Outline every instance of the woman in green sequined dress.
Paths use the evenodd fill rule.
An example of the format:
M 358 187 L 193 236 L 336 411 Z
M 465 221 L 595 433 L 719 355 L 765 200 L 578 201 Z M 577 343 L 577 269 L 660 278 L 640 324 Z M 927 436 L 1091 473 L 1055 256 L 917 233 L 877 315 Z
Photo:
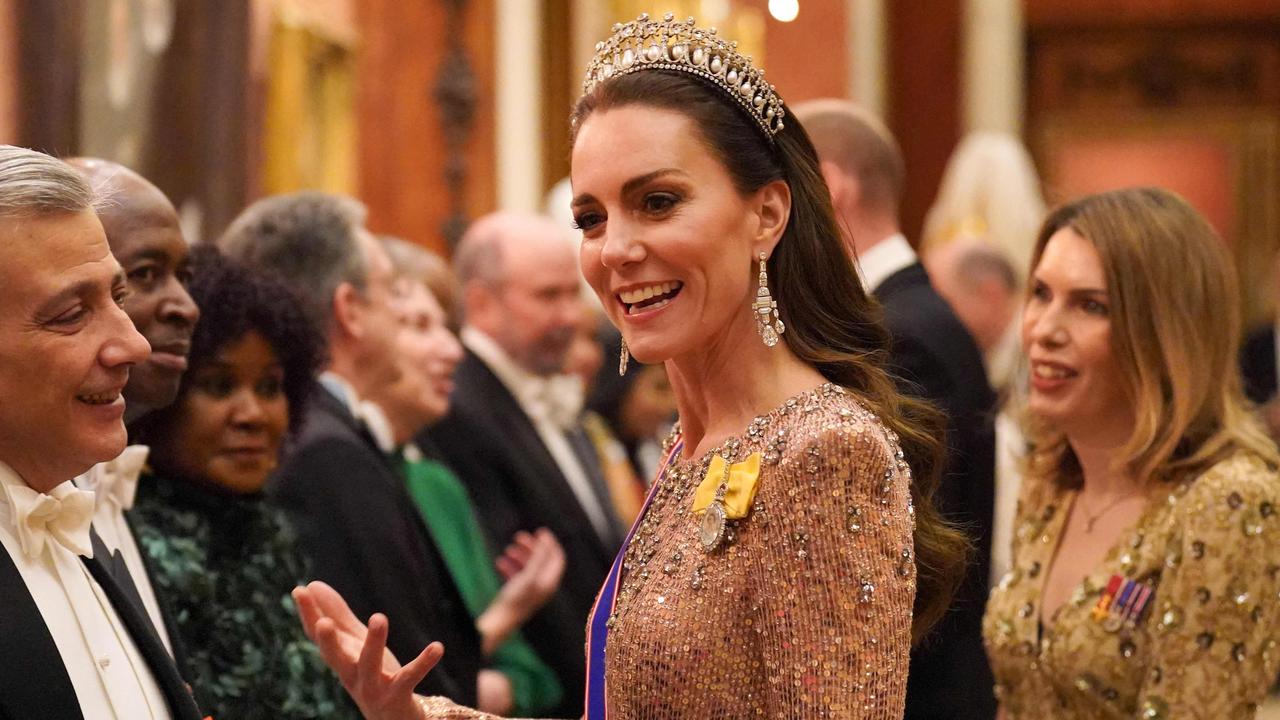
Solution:
M 286 434 L 294 429 L 321 354 L 320 340 L 289 293 L 282 287 L 217 255 L 213 249 L 200 249 L 192 254 L 194 276 L 190 291 L 203 313 L 192 340 L 190 363 L 179 396 L 170 408 L 153 414 L 137 428 L 137 439 L 151 445 L 151 467 L 141 479 L 131 517 L 159 597 L 176 624 L 185 677 L 191 678 L 198 703 L 216 718 L 353 718 L 359 716 L 335 677 L 300 631 L 290 589 L 310 576 L 295 546 L 293 530 L 281 511 L 267 504 L 260 495 Z

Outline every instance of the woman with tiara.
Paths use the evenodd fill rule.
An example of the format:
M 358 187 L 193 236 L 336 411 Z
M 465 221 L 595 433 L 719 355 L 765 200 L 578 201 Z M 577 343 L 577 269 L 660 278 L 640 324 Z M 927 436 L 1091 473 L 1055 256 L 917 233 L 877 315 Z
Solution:
M 644 719 L 767 717 L 897 719 L 903 712 L 910 647 L 945 610 L 965 559 L 963 538 L 940 519 L 930 499 L 939 467 L 941 417 L 934 410 L 899 395 L 882 366 L 887 337 L 841 240 L 813 147 L 776 92 L 733 44 L 689 21 L 641 16 L 598 45 L 573 117 L 572 210 L 582 238 L 582 271 L 625 339 L 620 362 L 664 363 L 677 397 L 679 416 L 655 484 L 601 592 L 589 623 L 587 718 Z M 376 614 L 366 627 L 330 588 L 317 583 L 295 591 L 307 630 L 369 718 L 486 718 L 441 698 L 414 697 L 410 691 L 444 652 L 436 643 L 403 668 L 384 649 L 388 619 Z

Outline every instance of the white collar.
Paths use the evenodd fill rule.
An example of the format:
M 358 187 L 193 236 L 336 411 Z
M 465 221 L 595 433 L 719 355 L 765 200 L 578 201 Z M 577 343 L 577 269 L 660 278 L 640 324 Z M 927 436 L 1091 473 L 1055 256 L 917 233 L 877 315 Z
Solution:
M 520 367 L 495 340 L 481 330 L 466 324 L 460 331 L 459 336 L 463 345 L 477 355 L 494 373 L 504 385 L 516 395 L 520 395 L 519 389 L 538 379 L 538 377 Z
M 464 326 L 459 333 L 462 344 L 477 355 L 516 399 L 526 414 L 534 418 L 547 420 L 563 429 L 567 429 L 575 423 L 582 410 L 584 398 L 582 382 L 577 376 L 566 374 L 542 376 L 531 373 L 518 365 L 496 341 L 482 331 L 472 326 Z
M 381 407 L 372 401 L 363 400 L 352 385 L 344 378 L 330 371 L 322 372 L 318 379 L 322 386 L 343 404 L 353 417 L 364 425 L 378 447 L 386 454 L 395 451 L 394 435 L 390 423 Z
M 861 272 L 865 289 L 869 292 L 873 292 L 889 277 L 901 270 L 917 262 L 917 256 L 904 235 L 897 233 L 880 241 L 866 251 L 858 255 L 858 265 Z

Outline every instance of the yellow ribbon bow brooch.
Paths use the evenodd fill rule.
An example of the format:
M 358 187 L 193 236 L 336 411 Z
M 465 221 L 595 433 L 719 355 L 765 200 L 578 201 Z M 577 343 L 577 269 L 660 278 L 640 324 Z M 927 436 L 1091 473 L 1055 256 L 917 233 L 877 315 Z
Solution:
M 717 454 L 712 459 L 705 477 L 696 489 L 692 509 L 695 514 L 702 513 L 699 525 L 699 537 L 704 551 L 711 552 L 718 546 L 724 537 L 727 521 L 745 518 L 749 513 L 757 491 L 762 456 L 757 451 L 742 461 L 731 465 L 721 456 Z

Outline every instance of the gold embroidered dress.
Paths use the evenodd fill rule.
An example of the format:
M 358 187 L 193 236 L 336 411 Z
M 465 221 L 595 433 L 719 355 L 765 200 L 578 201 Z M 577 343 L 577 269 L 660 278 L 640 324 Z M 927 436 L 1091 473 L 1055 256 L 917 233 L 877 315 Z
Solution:
M 701 458 L 673 461 L 662 473 L 653 499 L 627 549 L 606 649 L 610 720 L 707 720 L 737 718 L 850 718 L 860 720 L 900 720 L 904 707 L 915 584 L 910 473 L 894 436 L 844 388 L 829 384 L 792 398 Z M 700 515 L 692 511 L 695 492 L 716 455 L 733 467 L 757 454 L 760 461 L 756 492 L 747 517 L 729 521 L 721 542 L 708 553 L 699 540 Z M 430 717 L 478 719 L 486 716 L 433 697 L 422 704 Z
M 1108 720 L 1127 718 L 1182 720 L 1233 720 L 1252 718 L 1277 674 L 1280 619 L 1280 479 L 1258 457 L 1238 451 L 1198 477 L 1151 487 L 1149 505 L 1132 529 L 1122 535 L 1101 564 L 1041 626 L 1040 593 L 1076 492 L 1028 480 L 1017 512 L 1012 569 L 992 593 L 984 620 L 984 636 L 997 682 L 996 692 L 1008 720 Z M 1114 574 L 1141 583 L 1155 590 L 1137 622 L 1117 623 L 1093 612 Z

